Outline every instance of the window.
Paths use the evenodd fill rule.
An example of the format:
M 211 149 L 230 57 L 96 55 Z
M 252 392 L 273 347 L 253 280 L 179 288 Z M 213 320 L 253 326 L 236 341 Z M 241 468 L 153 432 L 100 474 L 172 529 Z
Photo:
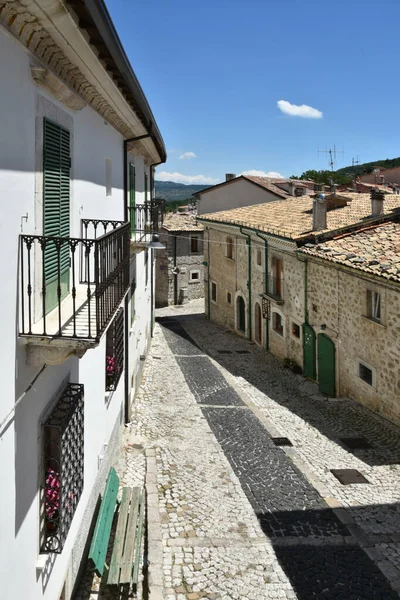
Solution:
M 133 163 L 129 163 L 129 208 L 130 214 L 131 234 L 135 234 L 136 224 L 136 212 L 135 208 L 136 198 L 136 188 L 135 190 L 136 184 L 135 166 Z
M 227 303 L 231 304 L 232 303 L 232 299 L 231 292 L 227 292 Z
M 381 297 L 379 293 L 369 290 L 368 289 L 367 294 L 368 317 L 375 321 L 380 322 L 381 320 Z
M 301 335 L 300 325 L 294 322 L 292 322 L 291 331 L 293 336 L 296 338 L 300 339 Z
M 373 385 L 373 373 L 372 369 L 371 369 L 364 364 L 360 362 L 359 365 L 359 377 L 365 382 L 371 386 Z
M 106 190 L 106 196 L 108 197 L 112 196 L 112 163 L 111 159 L 107 158 L 105 160 L 105 168 Z
M 112 391 L 116 390 L 120 378 L 124 367 L 124 313 L 123 308 L 120 308 L 116 314 L 107 331 L 106 340 L 106 363 L 105 367 L 106 375 L 106 391 Z
M 217 301 L 217 285 L 215 282 L 211 282 L 211 298 L 212 302 L 216 303 Z
M 190 275 L 189 280 L 191 282 L 199 282 L 200 280 L 200 271 L 196 270 L 198 271 L 190 271 Z
M 283 269 L 282 260 L 276 257 L 272 257 L 272 276 L 270 280 L 269 292 L 277 298 L 283 298 Z
M 148 282 L 148 266 L 149 252 L 146 248 L 145 257 L 145 285 L 147 288 Z
M 136 281 L 134 278 L 131 283 L 130 303 L 131 317 L 131 326 L 132 326 L 135 319 L 135 297 L 136 285 Z
M 226 248 L 226 257 L 230 259 L 233 259 L 233 239 L 230 237 L 229 236 L 226 240 L 227 247 Z
M 272 316 L 272 324 L 273 330 L 277 333 L 282 336 L 284 335 L 284 329 L 283 318 L 281 314 L 273 311 Z
M 193 253 L 198 253 L 199 251 L 199 237 L 194 235 L 190 236 L 190 252 Z
M 148 199 L 148 175 L 149 174 L 145 173 L 144 187 L 145 203 L 147 203 Z
M 262 266 L 262 252 L 261 250 L 257 250 L 256 260 L 256 264 L 259 266 Z
M 62 392 L 53 410 L 43 426 L 43 468 L 43 490 L 42 497 L 43 509 L 41 513 L 41 535 L 40 545 L 42 553 L 61 553 L 69 532 L 75 512 L 83 490 L 84 472 L 84 414 L 83 385 L 79 384 L 68 383 Z

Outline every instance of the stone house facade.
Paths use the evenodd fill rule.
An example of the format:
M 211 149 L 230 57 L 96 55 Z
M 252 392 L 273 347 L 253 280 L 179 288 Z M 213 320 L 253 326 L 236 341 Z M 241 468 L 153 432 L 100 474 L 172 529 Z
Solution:
M 395 397 L 399 386 L 395 357 L 400 353 L 398 316 L 399 296 L 395 278 L 382 277 L 380 264 L 385 269 L 397 242 L 391 240 L 389 250 L 382 239 L 377 246 L 377 258 L 365 257 L 361 254 L 371 247 L 371 240 L 363 240 L 358 251 L 351 251 L 364 228 L 392 218 L 391 209 L 400 207 L 399 196 L 387 196 L 382 213 L 376 214 L 369 195 L 349 193 L 346 206 L 340 197 L 336 209 L 334 196 L 327 199 L 333 206 L 325 215 L 325 226 L 313 231 L 315 198 L 307 197 L 267 205 L 221 212 L 199 217 L 204 226 L 206 316 L 255 342 L 310 378 L 318 381 L 321 392 L 334 396 L 350 396 L 396 421 L 400 421 L 400 404 Z M 346 266 L 327 261 L 329 244 L 339 244 L 343 238 L 349 245 L 344 255 L 352 257 Z M 368 317 L 368 303 L 373 291 L 380 295 L 380 321 Z M 370 260 L 378 260 L 372 272 L 359 272 L 357 267 Z M 390 254 L 383 263 L 383 247 Z M 393 310 L 387 313 L 387 306 L 393 306 Z
M 196 216 L 191 213 L 182 214 L 176 213 L 170 213 L 165 216 L 162 228 L 160 230 L 160 240 L 165 246 L 165 250 L 157 251 L 156 264 L 156 277 L 155 300 L 157 308 L 174 304 L 181 304 L 204 296 L 204 269 L 203 226 L 196 222 Z

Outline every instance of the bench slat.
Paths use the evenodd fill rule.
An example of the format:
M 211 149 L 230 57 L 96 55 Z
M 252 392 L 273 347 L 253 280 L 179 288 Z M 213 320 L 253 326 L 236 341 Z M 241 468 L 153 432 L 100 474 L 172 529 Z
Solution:
M 112 525 L 119 485 L 119 479 L 115 469 L 111 468 L 107 480 L 93 536 L 89 553 L 89 559 L 92 563 L 98 576 L 102 576 L 105 564 L 108 546 Z
M 135 586 L 137 586 L 139 573 L 140 555 L 142 539 L 142 532 L 144 516 L 145 506 L 145 493 L 143 489 L 140 492 L 139 504 L 138 523 L 138 527 L 135 542 L 135 553 L 133 573 L 132 579 Z
M 120 506 L 117 526 L 109 572 L 108 574 L 107 583 L 111 585 L 120 583 L 120 572 L 127 528 L 129 509 L 132 493 L 132 489 L 124 486 L 122 493 L 122 497 Z
M 121 584 L 130 583 L 132 577 L 132 573 L 134 553 L 137 530 L 137 522 L 140 494 L 140 488 L 135 487 L 132 491 L 132 497 L 126 536 L 126 540 L 122 558 L 120 581 Z

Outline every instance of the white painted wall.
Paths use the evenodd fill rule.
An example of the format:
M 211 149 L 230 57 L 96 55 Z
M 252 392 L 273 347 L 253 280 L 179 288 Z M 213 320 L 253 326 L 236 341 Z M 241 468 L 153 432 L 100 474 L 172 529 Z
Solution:
M 124 374 L 120 379 L 119 384 L 109 403 L 105 403 L 105 341 L 104 336 L 99 346 L 87 352 L 82 359 L 71 358 L 59 366 L 48 366 L 20 403 L 13 417 L 0 429 L 1 494 L 0 499 L 0 578 L 2 582 L 1 597 L 58 600 L 67 573 L 73 549 L 78 558 L 90 522 L 82 519 L 87 507 L 94 505 L 97 493 L 92 494 L 94 484 L 101 489 L 98 477 L 98 456 L 119 421 L 124 401 Z M 80 218 L 123 220 L 123 138 L 88 106 L 79 112 L 71 111 L 32 82 L 29 69 L 30 58 L 23 48 L 0 28 L 0 76 L 3 83 L 0 98 L 0 128 L 2 140 L 0 147 L 0 246 L 2 259 L 2 292 L 0 299 L 3 318 L 0 342 L 0 353 L 3 375 L 0 402 L 0 424 L 40 369 L 26 366 L 25 347 L 17 342 L 17 304 L 18 241 L 21 230 L 21 216 L 28 213 L 28 222 L 22 221 L 22 233 L 42 233 L 34 189 L 40 182 L 35 171 L 35 125 L 39 97 L 45 98 L 57 114 L 72 122 L 72 138 L 71 236 L 80 236 Z M 63 553 L 57 556 L 46 572 L 38 575 L 35 566 L 39 551 L 39 541 L 40 419 L 66 375 L 73 382 L 85 384 L 85 475 L 84 490 Z M 137 290 L 136 295 L 136 311 L 138 315 L 130 338 L 131 372 L 138 369 L 141 354 L 145 354 L 149 342 L 150 324 L 150 256 L 148 284 L 145 284 L 144 251 L 137 256 L 136 267 Z M 142 157 L 135 157 L 137 186 L 136 203 L 142 202 L 144 165 Z M 112 196 L 106 197 L 105 158 L 112 160 Z
M 198 215 L 211 213 L 240 207 L 253 205 L 270 202 L 282 199 L 263 188 L 256 185 L 245 179 L 237 179 L 226 185 L 223 185 L 203 194 L 199 193 L 198 211 Z

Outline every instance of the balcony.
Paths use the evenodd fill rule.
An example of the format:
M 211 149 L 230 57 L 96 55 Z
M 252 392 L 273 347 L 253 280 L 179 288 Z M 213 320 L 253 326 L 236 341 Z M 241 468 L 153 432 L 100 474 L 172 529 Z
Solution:
M 128 207 L 130 224 L 131 239 L 131 243 L 133 247 L 139 250 L 146 248 L 152 237 L 152 234 L 157 233 L 162 226 L 164 213 L 165 200 L 154 200 L 150 203 L 140 204 Z
M 81 238 L 20 235 L 19 296 L 19 336 L 27 346 L 27 359 L 29 364 L 60 364 L 72 354 L 80 357 L 90 348 L 96 346 L 119 307 L 129 287 L 130 247 L 130 226 L 128 222 L 85 219 L 81 221 Z
M 266 291 L 264 292 L 263 296 L 269 298 L 273 300 L 280 305 L 284 303 L 284 283 L 281 277 L 277 278 L 272 276 L 268 276 L 267 279 Z

